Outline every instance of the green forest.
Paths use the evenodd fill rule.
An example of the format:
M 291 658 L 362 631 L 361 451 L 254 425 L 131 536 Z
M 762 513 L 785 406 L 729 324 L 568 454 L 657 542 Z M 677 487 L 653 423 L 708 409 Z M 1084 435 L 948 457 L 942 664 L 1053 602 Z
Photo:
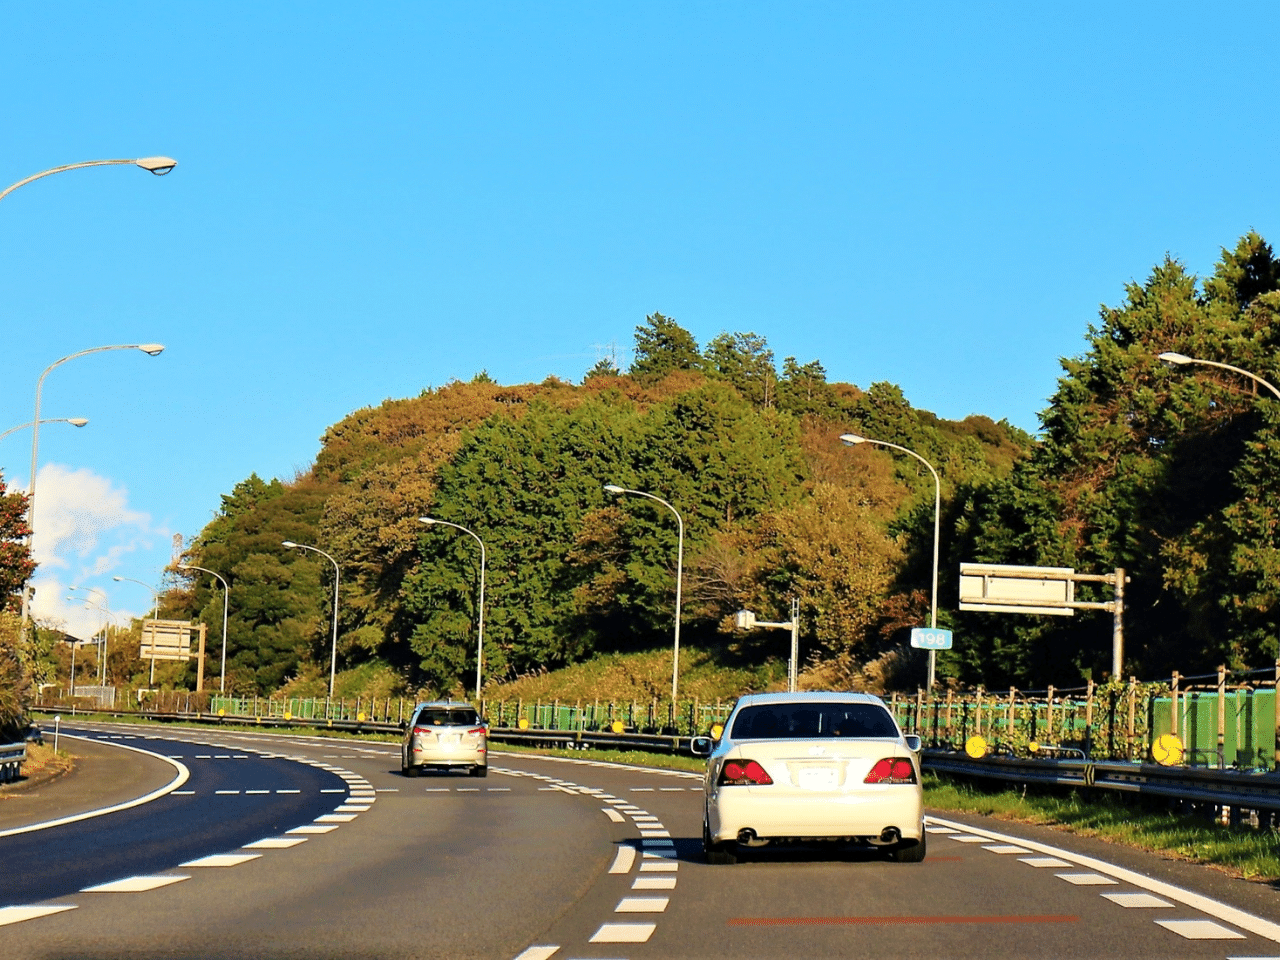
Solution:
M 1128 569 L 1126 672 L 1145 678 L 1212 669 L 1267 666 L 1276 658 L 1280 583 L 1280 401 L 1238 374 L 1203 366 L 1169 367 L 1157 358 L 1165 350 L 1237 366 L 1280 382 L 1280 264 L 1263 238 L 1249 232 L 1201 279 L 1168 257 L 1087 326 L 1083 353 L 1067 359 L 1036 436 L 979 414 L 952 422 L 913 407 L 890 381 L 861 387 L 829 381 L 821 361 L 783 357 L 755 333 L 722 333 L 703 346 L 674 319 L 654 312 L 635 328 L 632 364 L 624 371 L 603 359 L 577 385 L 558 379 L 506 387 L 485 374 L 356 411 L 325 431 L 314 465 L 290 480 L 247 477 L 224 496 L 215 518 L 188 543 L 183 562 L 217 571 L 229 581 L 228 691 L 265 694 L 291 681 L 328 676 L 334 569 L 321 555 L 282 547 L 285 540 L 321 548 L 339 564 L 338 669 L 384 664 L 411 690 L 464 693 L 474 680 L 480 552 L 475 539 L 424 515 L 468 528 L 486 544 L 484 673 L 492 684 L 582 661 L 597 654 L 671 647 L 678 529 L 673 514 L 650 500 L 606 493 L 606 483 L 651 493 L 672 503 L 684 521 L 683 643 L 742 659 L 785 657 L 780 633 L 732 634 L 731 613 L 747 607 L 766 620 L 785 620 L 798 599 L 806 684 L 913 690 L 923 677 L 922 655 L 908 646 L 909 627 L 928 623 L 934 505 L 933 477 L 916 459 L 867 444 L 845 448 L 837 437 L 848 432 L 906 447 L 936 466 L 942 485 L 939 623 L 955 630 L 955 648 L 937 659 L 942 681 L 1020 688 L 1110 679 L 1111 617 L 1101 612 L 1062 618 L 957 612 L 958 564 L 967 561 L 1062 566 L 1093 574 Z M 223 591 L 215 580 L 175 568 L 162 614 L 208 623 L 211 648 L 221 644 Z

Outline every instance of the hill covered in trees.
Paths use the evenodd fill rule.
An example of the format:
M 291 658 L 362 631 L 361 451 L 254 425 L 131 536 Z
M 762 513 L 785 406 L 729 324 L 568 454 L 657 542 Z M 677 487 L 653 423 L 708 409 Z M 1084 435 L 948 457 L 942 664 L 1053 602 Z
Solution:
M 635 359 L 626 374 L 603 360 L 577 386 L 553 378 L 539 384 L 501 386 L 484 375 L 355 412 L 327 431 L 313 469 L 289 482 L 249 477 L 224 498 L 219 514 L 190 544 L 187 561 L 223 573 L 232 584 L 228 655 L 229 689 L 263 692 L 328 665 L 333 568 L 322 558 L 280 546 L 285 539 L 326 549 L 340 564 L 339 666 L 381 661 L 398 670 L 410 688 L 462 689 L 474 675 L 479 551 L 474 539 L 442 525 L 426 527 L 417 518 L 427 515 L 473 529 L 486 545 L 485 677 L 496 681 L 577 661 L 596 653 L 670 645 L 677 543 L 675 518 L 657 503 L 605 493 L 606 483 L 655 493 L 679 509 L 685 525 L 683 640 L 691 644 L 719 637 L 725 616 L 746 605 L 765 619 L 786 619 L 792 596 L 800 598 L 804 649 L 846 683 L 879 659 L 887 670 L 900 660 L 905 628 L 927 617 L 934 484 L 920 464 L 876 450 L 843 448 L 837 436 L 849 430 L 908 446 L 939 466 L 948 502 L 966 502 L 1007 475 L 1032 442 L 1024 432 L 980 416 L 952 423 L 911 407 L 896 386 L 880 382 L 865 390 L 828 381 L 821 363 L 784 358 L 780 373 L 766 341 L 752 334 L 721 334 L 703 349 L 674 320 L 655 313 L 636 329 Z M 220 625 L 222 594 L 204 578 L 169 596 L 173 612 Z M 777 635 L 744 641 L 777 646 Z
M 657 649 L 670 645 L 676 549 L 675 519 L 656 503 L 606 494 L 605 483 L 647 491 L 674 503 L 686 522 L 683 639 L 691 645 L 723 645 L 725 617 L 743 606 L 773 620 L 787 619 L 791 597 L 800 599 L 801 643 L 815 683 L 915 686 L 923 674 L 906 645 L 906 629 L 927 620 L 933 481 L 917 461 L 866 445 L 844 449 L 837 435 L 850 431 L 912 449 L 938 467 L 943 482 L 941 620 L 956 631 L 956 649 L 939 658 L 940 675 L 991 687 L 1103 680 L 1109 667 L 1110 615 L 1043 618 L 955 613 L 958 564 L 967 561 L 1069 566 L 1087 572 L 1129 571 L 1126 671 L 1140 676 L 1267 664 L 1276 656 L 1280 589 L 1280 402 L 1235 373 L 1202 366 L 1167 367 L 1157 359 L 1165 350 L 1232 364 L 1280 381 L 1280 266 L 1262 237 L 1249 233 L 1201 280 L 1168 258 L 1088 328 L 1085 353 L 1067 360 L 1037 438 L 981 415 L 950 422 L 913 408 L 890 382 L 861 388 L 829 381 L 820 362 L 776 361 L 766 341 L 752 333 L 721 334 L 703 348 L 673 319 L 655 313 L 636 329 L 634 361 L 626 372 L 603 360 L 577 386 L 552 378 L 539 384 L 502 386 L 483 375 L 353 413 L 327 431 L 313 468 L 289 482 L 249 477 L 225 497 L 219 514 L 191 543 L 186 558 L 231 580 L 230 688 L 263 693 L 296 676 L 321 676 L 328 664 L 332 568 L 314 554 L 285 550 L 282 539 L 312 544 L 332 553 L 341 566 L 339 667 L 388 664 L 410 689 L 464 690 L 473 678 L 479 550 L 470 536 L 417 521 L 427 515 L 475 530 L 487 547 L 485 677 L 497 681 L 579 661 L 597 652 Z M 192 580 L 166 600 L 173 615 L 204 619 L 216 636 L 223 598 L 205 580 Z M 734 639 L 743 660 L 779 653 L 777 634 Z

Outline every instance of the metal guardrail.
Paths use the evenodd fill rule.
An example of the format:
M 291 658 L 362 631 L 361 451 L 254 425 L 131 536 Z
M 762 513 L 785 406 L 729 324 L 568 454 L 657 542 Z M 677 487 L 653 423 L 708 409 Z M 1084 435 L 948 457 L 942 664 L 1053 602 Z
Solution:
M 1257 811 L 1280 817 L 1280 776 L 1275 773 L 1247 773 L 1229 770 L 1108 761 L 1092 762 L 1085 760 L 1036 760 L 996 755 L 975 760 L 965 754 L 946 750 L 928 749 L 922 754 L 925 768 L 939 772 L 1023 783 L 1035 783 L 1082 788 L 1108 789 L 1211 805 Z
M 21 764 L 26 758 L 26 743 L 0 745 L 0 782 L 10 782 L 17 779 L 20 774 Z

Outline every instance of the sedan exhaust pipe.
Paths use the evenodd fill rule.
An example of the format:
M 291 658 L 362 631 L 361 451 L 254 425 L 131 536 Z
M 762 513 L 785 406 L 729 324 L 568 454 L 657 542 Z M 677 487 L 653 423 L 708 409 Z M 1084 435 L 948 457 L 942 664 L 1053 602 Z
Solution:
M 879 837 L 879 842 L 885 844 L 895 844 L 899 842 L 901 838 L 900 830 L 897 827 L 891 826 L 883 829 Z
M 737 835 L 737 842 L 745 846 L 750 845 L 757 840 L 757 836 L 754 830 L 750 828 L 740 829 Z

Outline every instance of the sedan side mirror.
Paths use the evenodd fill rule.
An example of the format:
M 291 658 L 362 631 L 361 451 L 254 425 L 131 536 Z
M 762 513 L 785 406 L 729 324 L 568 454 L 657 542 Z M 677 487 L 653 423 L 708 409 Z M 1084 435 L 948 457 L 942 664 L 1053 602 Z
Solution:
M 696 736 L 691 741 L 690 748 L 692 755 L 700 757 L 709 757 L 714 747 L 714 742 L 711 737 L 705 736 Z
M 914 753 L 920 753 L 922 746 L 921 738 L 917 735 L 905 735 L 904 738 L 906 746 Z

